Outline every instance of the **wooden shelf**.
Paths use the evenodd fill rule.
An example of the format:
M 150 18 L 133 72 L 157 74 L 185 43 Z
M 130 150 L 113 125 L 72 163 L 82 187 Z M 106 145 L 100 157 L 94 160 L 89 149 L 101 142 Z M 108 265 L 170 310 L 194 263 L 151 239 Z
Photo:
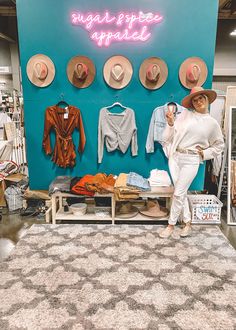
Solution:
M 116 221 L 119 222 L 136 222 L 142 221 L 145 222 L 159 222 L 167 221 L 168 217 L 160 219 L 148 217 L 143 215 L 139 213 L 135 217 L 131 218 L 120 218 L 115 216 L 116 203 L 119 202 L 112 193 L 106 194 L 99 194 L 97 193 L 92 197 L 82 195 L 78 195 L 67 193 L 57 192 L 52 195 L 52 220 L 53 224 L 56 224 L 56 221 L 63 220 L 71 221 L 75 220 L 80 221 L 111 221 L 114 225 Z M 63 199 L 69 197 L 75 197 L 73 198 L 84 197 L 88 201 L 94 200 L 94 197 L 107 197 L 111 198 L 111 215 L 105 217 L 95 215 L 94 205 L 88 203 L 87 214 L 79 216 L 74 215 L 71 211 L 67 212 L 64 212 Z M 166 204 L 170 205 L 170 201 L 173 195 L 174 190 L 173 186 L 169 187 L 157 187 L 153 188 L 150 192 L 142 192 L 139 196 L 144 199 L 151 198 L 166 198 Z M 136 200 L 135 199 L 131 201 L 135 204 Z
M 92 221 L 90 220 L 112 221 L 112 217 L 110 216 L 103 217 L 99 216 L 97 216 L 94 212 L 90 211 L 85 214 L 80 216 L 76 215 L 74 215 L 71 211 L 65 212 L 64 212 L 63 208 L 62 208 L 57 211 L 56 216 L 56 220 L 87 220 Z M 153 222 L 162 221 L 167 221 L 168 217 L 161 218 L 148 217 L 143 215 L 139 213 L 135 217 L 129 218 L 123 218 L 115 216 L 115 221 L 149 221 Z
M 91 220 L 112 221 L 112 217 L 110 216 L 105 217 L 97 216 L 93 211 L 89 209 L 87 213 L 81 216 L 75 215 L 70 211 L 65 213 L 63 208 L 61 208 L 57 211 L 55 219 L 58 220 Z

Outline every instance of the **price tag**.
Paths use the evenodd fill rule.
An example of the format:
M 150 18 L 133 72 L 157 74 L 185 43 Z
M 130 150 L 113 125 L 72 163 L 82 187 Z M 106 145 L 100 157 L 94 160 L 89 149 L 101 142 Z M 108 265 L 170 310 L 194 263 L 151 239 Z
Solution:
M 65 108 L 64 119 L 68 119 L 69 114 L 69 110 L 68 107 Z

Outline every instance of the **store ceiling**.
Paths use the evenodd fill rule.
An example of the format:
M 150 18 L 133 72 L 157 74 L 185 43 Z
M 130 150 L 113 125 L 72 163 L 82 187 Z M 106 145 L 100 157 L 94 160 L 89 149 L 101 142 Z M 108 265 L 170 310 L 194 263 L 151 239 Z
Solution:
M 16 7 L 15 9 L 16 4 L 16 0 L 0 0 L 0 16 L 16 16 Z
M 219 13 L 218 18 L 221 19 L 236 19 L 236 0 L 219 0 Z
M 236 19 L 236 0 L 219 0 L 219 19 Z M 16 0 L 0 0 L 0 16 L 16 16 L 16 10 L 15 8 Z

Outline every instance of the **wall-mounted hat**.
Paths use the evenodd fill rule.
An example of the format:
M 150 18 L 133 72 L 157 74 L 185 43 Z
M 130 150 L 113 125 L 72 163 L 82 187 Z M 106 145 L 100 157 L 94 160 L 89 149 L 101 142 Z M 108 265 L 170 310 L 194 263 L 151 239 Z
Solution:
M 41 54 L 36 54 L 30 58 L 27 64 L 26 71 L 27 71 L 27 75 L 32 84 L 33 84 L 39 87 L 45 87 L 51 84 L 54 79 L 55 75 L 55 67 L 52 61 L 48 56 Z
M 197 86 L 192 89 L 191 88 L 190 94 L 185 97 L 182 101 L 181 103 L 185 108 L 194 109 L 192 102 L 192 100 L 195 96 L 202 95 L 202 94 L 207 96 L 208 98 L 209 104 L 211 104 L 216 99 L 217 95 L 217 94 L 214 90 L 204 89 L 200 86 Z
M 139 71 L 139 77 L 141 82 L 144 87 L 151 90 L 155 90 L 159 88 L 166 82 L 168 75 L 168 68 L 166 64 L 161 58 L 155 57 L 152 57 L 145 59 L 141 65 Z
M 80 88 L 85 88 L 91 85 L 95 77 L 96 71 L 95 65 L 94 64 L 91 59 L 85 56 L 74 56 L 69 62 L 67 66 L 67 76 L 69 80 L 75 87 Z
M 129 60 L 125 57 L 123 56 L 117 55 L 109 58 L 104 65 L 103 70 L 103 72 L 104 78 L 107 84 L 112 88 L 117 89 L 121 89 L 127 86 L 129 83 L 132 77 L 133 71 L 132 65 Z
M 179 71 L 179 78 L 183 86 L 189 89 L 191 89 L 196 86 L 202 86 L 206 80 L 208 74 L 208 70 L 206 64 L 201 58 L 197 57 L 190 57 L 185 60 L 181 65 Z

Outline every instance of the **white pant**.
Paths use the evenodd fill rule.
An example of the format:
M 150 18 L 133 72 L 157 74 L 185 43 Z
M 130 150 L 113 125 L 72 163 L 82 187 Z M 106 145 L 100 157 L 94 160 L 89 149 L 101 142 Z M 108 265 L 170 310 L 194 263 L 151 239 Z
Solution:
M 187 154 L 176 152 L 173 156 L 169 158 L 169 167 L 174 186 L 175 188 L 170 212 L 169 221 L 168 221 L 170 225 L 175 225 L 177 221 L 182 213 L 184 223 L 188 223 L 191 219 L 191 215 L 187 198 L 187 192 L 198 171 L 200 162 L 200 156 L 198 155 Z

